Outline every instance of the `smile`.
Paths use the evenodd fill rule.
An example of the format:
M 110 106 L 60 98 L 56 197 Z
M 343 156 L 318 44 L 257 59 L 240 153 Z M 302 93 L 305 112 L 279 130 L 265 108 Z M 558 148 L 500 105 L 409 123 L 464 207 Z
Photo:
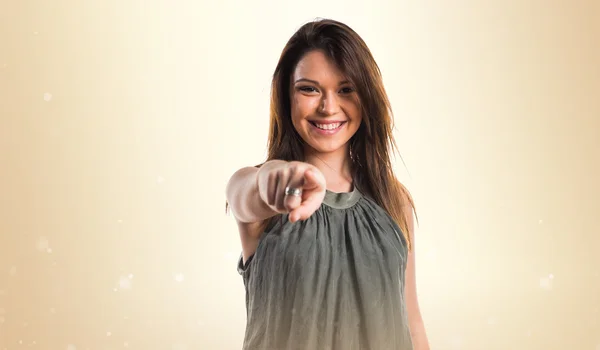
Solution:
M 336 133 L 346 124 L 345 120 L 344 122 L 340 122 L 323 124 L 310 121 L 313 130 L 314 130 L 320 134 L 327 135 L 331 135 Z

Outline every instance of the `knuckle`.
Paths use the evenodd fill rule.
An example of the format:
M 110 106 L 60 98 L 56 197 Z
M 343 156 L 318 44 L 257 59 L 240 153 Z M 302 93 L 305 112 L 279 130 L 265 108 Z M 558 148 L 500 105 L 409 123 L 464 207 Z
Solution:
M 289 168 L 289 173 L 288 171 L 290 178 L 294 178 L 295 176 L 298 172 L 298 168 L 296 167 L 293 167 Z
M 287 213 L 291 211 L 286 207 L 286 206 L 282 204 L 278 209 L 280 213 Z
M 267 199 L 268 201 L 267 205 L 273 206 L 275 203 L 275 196 L 273 192 L 273 190 L 271 190 L 269 194 Z
M 277 172 L 271 172 L 268 174 L 268 178 L 267 179 L 270 186 L 271 184 L 271 186 L 276 183 L 277 176 L 278 176 Z

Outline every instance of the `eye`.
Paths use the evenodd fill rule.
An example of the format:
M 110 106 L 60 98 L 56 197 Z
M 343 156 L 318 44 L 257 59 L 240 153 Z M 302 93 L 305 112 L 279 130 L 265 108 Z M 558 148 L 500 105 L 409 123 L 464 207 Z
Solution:
M 318 91 L 314 88 L 309 86 L 302 86 L 298 88 L 300 91 L 305 92 L 312 93 L 310 92 L 314 92 Z
M 354 88 L 350 87 L 345 87 L 343 88 L 342 88 L 341 92 L 345 94 L 347 94 L 351 93 L 355 91 Z

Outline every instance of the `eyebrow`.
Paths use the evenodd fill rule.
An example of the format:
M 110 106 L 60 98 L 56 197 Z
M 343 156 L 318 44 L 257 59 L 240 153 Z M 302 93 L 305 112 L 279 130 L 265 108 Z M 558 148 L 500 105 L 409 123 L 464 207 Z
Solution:
M 296 80 L 295 83 L 302 82 L 308 82 L 317 85 L 321 85 L 317 81 L 305 78 L 300 78 Z M 339 82 L 339 85 L 342 85 L 350 83 L 350 82 L 346 80 Z

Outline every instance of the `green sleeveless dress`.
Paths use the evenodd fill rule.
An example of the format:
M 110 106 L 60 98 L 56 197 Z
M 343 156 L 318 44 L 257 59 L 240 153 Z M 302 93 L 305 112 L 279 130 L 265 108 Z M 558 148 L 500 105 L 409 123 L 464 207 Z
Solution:
M 404 298 L 404 280 L 407 257 L 407 245 L 399 227 L 387 213 L 370 198 L 362 194 L 355 186 L 353 191 L 340 193 L 327 191 L 321 207 L 307 220 L 292 223 L 287 220 L 287 214 L 281 215 L 269 225 L 261 237 L 256 251 L 244 264 L 240 256 L 237 268 L 243 279 L 246 292 L 247 322 L 243 346 L 244 350 L 393 350 L 412 350 L 412 346 Z

